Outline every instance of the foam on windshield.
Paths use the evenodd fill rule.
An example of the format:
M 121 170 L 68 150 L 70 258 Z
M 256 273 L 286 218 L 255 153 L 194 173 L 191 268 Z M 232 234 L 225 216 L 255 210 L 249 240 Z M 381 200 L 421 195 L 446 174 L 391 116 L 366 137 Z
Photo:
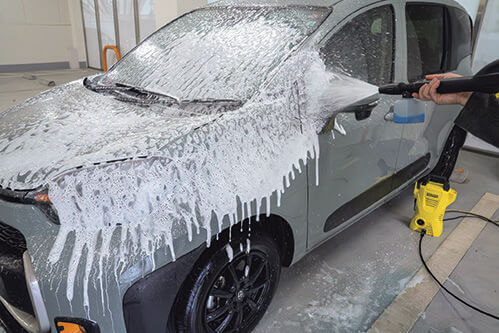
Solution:
M 245 101 L 255 93 L 260 85 L 300 42 L 317 28 L 328 12 L 324 9 L 259 7 L 261 8 L 215 8 L 198 10 L 171 23 L 153 35 L 123 59 L 120 65 L 106 75 L 103 82 L 119 82 L 170 95 L 182 100 L 203 99 L 232 99 Z

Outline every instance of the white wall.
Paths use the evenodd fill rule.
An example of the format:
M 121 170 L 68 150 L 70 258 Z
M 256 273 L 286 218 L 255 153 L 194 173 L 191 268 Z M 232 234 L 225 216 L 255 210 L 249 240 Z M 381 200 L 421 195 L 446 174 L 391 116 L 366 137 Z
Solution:
M 489 0 L 488 3 L 483 20 L 481 30 L 480 30 L 474 56 L 473 71 L 476 72 L 493 61 L 499 59 L 499 0 Z
M 178 1 L 178 15 L 180 15 L 188 12 L 196 8 L 198 8 L 206 5 L 208 1 L 204 0 L 182 0 Z
M 83 21 L 80 2 L 79 0 L 65 0 L 69 2 L 68 3 L 69 17 L 70 17 L 72 36 L 72 52 L 77 52 L 71 56 L 70 54 L 69 60 L 71 64 L 71 68 L 74 68 L 72 62 L 89 62 L 86 58 L 84 29 L 83 25 Z
M 58 68 L 65 67 L 78 68 L 81 63 L 87 63 L 80 0 L 0 0 L 0 72 L 9 71 Z M 154 9 L 157 29 L 184 13 L 206 4 L 208 0 L 154 0 Z
M 206 5 L 208 1 L 206 0 L 155 0 L 156 20 L 156 28 L 158 29 L 167 23 L 171 21 L 177 17 L 187 12 L 200 7 Z
M 9 66 L 5 65 L 62 63 L 70 63 L 74 66 L 86 60 L 79 2 L 75 0 L 0 0 L 0 70 Z
M 474 20 L 475 20 L 477 13 L 479 5 L 479 0 L 457 0 L 467 11 L 472 18 Z

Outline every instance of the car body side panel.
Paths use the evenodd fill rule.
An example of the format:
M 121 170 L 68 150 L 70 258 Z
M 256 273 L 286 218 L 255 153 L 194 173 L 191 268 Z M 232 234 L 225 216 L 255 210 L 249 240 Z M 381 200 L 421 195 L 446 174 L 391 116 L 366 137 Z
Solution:
M 402 136 L 402 126 L 386 120 L 386 116 L 389 112 L 391 105 L 399 98 L 391 96 L 381 96 L 380 104 L 373 110 L 371 115 L 367 120 L 357 121 L 353 114 L 341 113 L 337 116 L 338 123 L 342 125 L 346 132 L 345 137 L 336 131 L 320 134 L 319 139 L 321 155 L 319 162 L 319 186 L 309 182 L 309 245 L 313 246 L 330 237 L 343 228 L 339 224 L 336 229 L 326 231 L 324 227 L 327 219 L 335 211 L 358 196 L 370 187 L 381 182 L 395 173 L 399 143 Z M 388 1 L 381 1 L 369 6 L 364 6 L 359 10 L 349 2 L 342 2 L 338 4 L 332 14 L 339 25 L 335 27 L 325 40 L 329 39 L 336 32 L 360 14 L 377 7 L 392 4 Z M 373 202 L 377 202 L 392 189 L 388 186 L 383 194 L 377 191 Z M 309 168 L 309 179 L 313 180 L 315 176 L 315 170 Z M 398 59 L 398 42 L 395 38 L 395 59 Z M 395 27 L 395 35 L 398 30 L 398 23 Z M 344 16 L 351 11 L 346 20 Z
M 408 124 L 404 124 L 403 136 L 400 147 L 397 169 L 403 168 L 420 158 L 430 151 L 431 159 L 430 165 L 434 167 L 438 161 L 438 159 L 456 119 L 462 109 L 462 106 L 450 105 L 436 105 L 432 102 L 426 102 L 425 107 L 426 115 L 424 123 Z M 401 31 L 406 35 L 406 22 L 405 8 L 406 4 L 417 3 L 436 3 L 465 10 L 459 5 L 453 1 L 442 0 L 437 2 L 433 1 L 405 1 L 400 4 L 401 14 L 399 18 L 401 24 Z M 454 72 L 463 75 L 471 75 L 471 57 L 469 56 L 461 60 L 457 68 Z M 407 70 L 408 62 L 404 60 L 402 63 L 402 72 L 401 81 L 407 81 Z M 407 59 L 408 54 L 407 44 L 403 43 L 401 47 L 403 58 Z

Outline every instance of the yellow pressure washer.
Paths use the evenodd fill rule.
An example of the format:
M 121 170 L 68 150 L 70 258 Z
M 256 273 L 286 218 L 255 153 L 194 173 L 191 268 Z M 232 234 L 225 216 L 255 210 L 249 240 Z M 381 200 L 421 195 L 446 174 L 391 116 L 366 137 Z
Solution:
M 448 206 L 455 201 L 457 194 L 455 190 L 450 188 L 449 180 L 444 177 L 434 175 L 430 175 L 417 182 L 414 192 L 415 200 L 415 214 L 410 223 L 410 228 L 422 234 L 419 241 L 419 256 L 424 266 L 428 273 L 442 289 L 458 301 L 474 310 L 494 319 L 499 320 L 499 316 L 483 310 L 460 297 L 456 295 L 445 286 L 435 275 L 429 267 L 423 256 L 422 246 L 424 235 L 430 235 L 434 237 L 439 237 L 442 233 L 443 227 L 444 215 Z M 465 214 L 457 217 L 460 218 L 470 216 L 482 219 L 499 227 L 499 221 L 494 221 L 484 216 L 471 212 L 456 210 L 448 210 L 451 212 Z M 455 218 L 450 218 L 446 220 L 457 219 Z
M 448 206 L 454 202 L 457 196 L 457 192 L 450 188 L 449 182 L 446 178 L 433 175 L 430 175 L 416 183 L 414 191 L 415 201 L 415 214 L 410 223 L 410 229 L 419 232 L 423 232 L 428 235 L 435 237 L 441 236 L 443 229 L 443 220 L 445 212 Z

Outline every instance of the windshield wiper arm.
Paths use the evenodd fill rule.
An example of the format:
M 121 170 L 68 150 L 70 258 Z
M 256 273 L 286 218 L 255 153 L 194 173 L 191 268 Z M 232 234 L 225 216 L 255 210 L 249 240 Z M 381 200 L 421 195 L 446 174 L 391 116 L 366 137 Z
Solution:
M 180 104 L 179 99 L 173 96 L 168 95 L 154 92 L 148 91 L 144 89 L 130 85 L 121 83 L 116 83 L 109 85 L 100 84 L 88 78 L 85 78 L 83 83 L 85 87 L 93 91 L 98 92 L 123 93 L 129 95 L 133 98 L 150 102 L 158 102 L 160 98 L 169 100 L 170 103 Z
M 135 94 L 134 98 L 143 100 L 147 100 L 151 102 L 157 102 L 159 98 L 163 98 L 178 105 L 199 104 L 229 104 L 236 107 L 244 105 L 243 101 L 235 99 L 220 99 L 214 98 L 182 100 L 176 97 L 163 93 L 152 92 L 138 87 L 122 83 L 116 83 L 112 85 L 101 85 L 87 78 L 84 81 L 84 85 L 90 90 L 98 92 L 122 92 Z
M 148 97 L 165 98 L 177 104 L 181 104 L 180 103 L 179 99 L 173 96 L 167 94 L 161 93 L 153 92 L 137 87 L 121 83 L 117 83 L 116 82 L 115 87 L 119 88 L 118 92 L 119 91 L 131 92 L 136 94 L 139 95 L 135 97 L 142 96 L 148 98 Z
M 182 100 L 181 99 L 180 104 L 228 104 L 236 106 L 240 106 L 244 103 L 240 100 L 232 99 L 221 99 L 210 98 L 206 99 L 202 99 Z

